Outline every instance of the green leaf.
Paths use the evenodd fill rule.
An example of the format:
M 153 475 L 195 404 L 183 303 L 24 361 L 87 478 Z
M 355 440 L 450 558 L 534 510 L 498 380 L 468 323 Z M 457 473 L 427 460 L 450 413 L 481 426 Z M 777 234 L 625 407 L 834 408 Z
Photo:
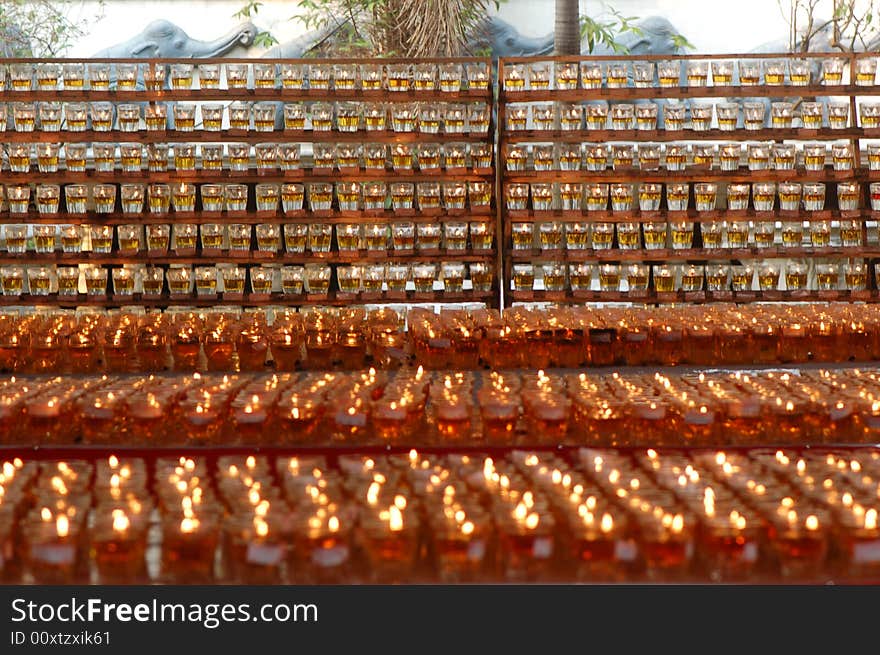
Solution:
M 278 39 L 268 32 L 263 31 L 257 34 L 254 39 L 254 44 L 259 47 L 268 48 L 278 43 Z
M 610 20 L 602 20 L 586 15 L 580 16 L 582 38 L 587 39 L 588 52 L 593 52 L 597 43 L 601 43 L 617 54 L 627 54 L 630 49 L 618 41 L 619 34 L 629 33 L 641 35 L 645 32 L 638 26 L 632 23 L 640 18 L 636 16 L 625 16 L 618 10 L 602 2 L 604 14 L 610 16 Z
M 674 34 L 671 39 L 674 46 L 677 50 L 695 50 L 696 48 L 684 35 L 680 34 Z
M 259 13 L 259 9 L 264 3 L 256 1 L 252 1 L 247 3 L 237 12 L 233 14 L 233 17 L 245 18 L 249 18 Z

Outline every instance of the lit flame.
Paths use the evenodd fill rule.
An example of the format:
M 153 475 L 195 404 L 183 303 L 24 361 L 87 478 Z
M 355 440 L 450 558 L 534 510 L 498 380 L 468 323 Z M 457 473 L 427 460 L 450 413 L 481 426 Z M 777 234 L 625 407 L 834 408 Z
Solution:
M 51 485 L 58 493 L 62 495 L 67 495 L 68 491 L 66 486 L 61 478 L 57 476 L 53 476 L 51 480 Z
M 492 458 L 486 458 L 484 461 L 483 471 L 484 477 L 488 479 L 491 478 L 494 471 L 494 463 Z
M 389 509 L 389 529 L 394 532 L 400 532 L 403 528 L 403 516 L 401 510 L 396 505 L 392 505 Z
M 123 513 L 119 513 L 114 515 L 112 527 L 115 532 L 124 532 L 128 529 L 130 525 L 130 521 L 127 516 Z
M 257 536 L 262 537 L 267 537 L 269 530 L 268 525 L 266 521 L 259 517 L 254 519 L 254 523 L 255 529 Z
M 681 533 L 683 529 L 684 525 L 684 520 L 682 514 L 676 514 L 671 523 L 671 528 L 674 533 Z
M 373 505 L 377 504 L 380 487 L 379 482 L 373 482 L 368 489 L 367 494 L 367 500 L 368 504 Z
M 199 526 L 199 521 L 195 518 L 191 518 L 187 517 L 181 521 L 180 528 L 182 533 L 189 534 L 197 530 Z
M 704 492 L 704 509 L 706 516 L 710 517 L 715 515 L 715 497 L 714 492 L 711 487 L 707 487 Z
M 69 520 L 66 516 L 62 514 L 57 517 L 56 522 L 56 530 L 58 537 L 67 537 L 69 533 Z
M 248 493 L 248 500 L 252 505 L 256 505 L 260 502 L 261 498 L 258 489 L 252 488 Z

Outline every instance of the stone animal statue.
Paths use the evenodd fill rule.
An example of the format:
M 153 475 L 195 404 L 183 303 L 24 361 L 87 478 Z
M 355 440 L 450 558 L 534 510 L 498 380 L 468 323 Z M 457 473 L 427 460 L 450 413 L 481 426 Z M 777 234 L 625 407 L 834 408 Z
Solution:
M 249 21 L 240 24 L 221 37 L 211 41 L 202 41 L 191 38 L 182 28 L 167 20 L 155 20 L 148 24 L 140 33 L 126 41 L 95 52 L 93 58 L 207 58 L 223 56 L 238 45 L 247 46 L 252 44 L 258 31 L 255 25 Z M 168 119 L 170 128 L 174 127 L 172 103 L 169 103 Z M 139 73 L 136 88 L 143 90 L 144 86 L 142 77 Z M 111 86 L 115 85 L 115 75 L 111 75 Z
M 512 25 L 493 15 L 483 23 L 468 43 L 467 48 L 469 52 L 474 53 L 485 51 L 490 52 L 493 57 L 507 57 L 552 55 L 554 44 L 554 37 L 553 33 L 537 38 L 524 36 Z
M 649 16 L 634 22 L 634 26 L 638 28 L 639 32 L 626 32 L 618 36 L 617 42 L 626 48 L 628 54 L 638 56 L 646 56 L 676 54 L 680 54 L 680 49 L 675 45 L 674 37 L 680 34 L 671 22 L 661 16 Z M 599 42 L 594 49 L 592 54 L 599 55 L 611 55 L 615 54 L 613 49 Z M 587 44 L 584 40 L 581 45 L 583 54 L 587 54 Z
M 94 58 L 206 58 L 222 56 L 238 45 L 248 46 L 252 44 L 258 31 L 255 25 L 250 21 L 241 23 L 226 34 L 212 41 L 202 41 L 191 38 L 182 28 L 167 20 L 155 20 L 147 25 L 139 34 L 127 40 L 94 53 Z
M 553 32 L 541 37 L 528 37 L 519 33 L 514 26 L 494 15 L 486 21 L 467 46 L 470 51 L 490 50 L 493 57 L 540 56 L 553 54 L 554 36 Z M 639 28 L 639 33 L 629 32 L 619 35 L 618 42 L 634 55 L 653 55 L 674 54 L 678 52 L 673 37 L 680 33 L 667 19 L 657 16 L 650 16 L 635 22 L 634 25 Z M 615 54 L 612 48 L 598 43 L 592 54 L 601 55 Z M 584 40 L 581 45 L 582 53 L 587 54 L 588 42 Z

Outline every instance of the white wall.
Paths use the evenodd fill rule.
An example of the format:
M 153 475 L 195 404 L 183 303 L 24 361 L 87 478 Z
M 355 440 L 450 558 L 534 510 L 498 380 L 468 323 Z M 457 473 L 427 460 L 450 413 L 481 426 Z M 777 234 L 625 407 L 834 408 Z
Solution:
M 787 37 L 788 28 L 776 0 L 610 0 L 609 4 L 628 16 L 660 15 L 671 21 L 697 48 L 697 52 L 746 52 L 765 42 Z M 88 36 L 74 46 L 68 54 L 74 56 L 88 56 L 105 47 L 125 40 L 136 34 L 151 20 L 165 18 L 181 26 L 194 38 L 208 40 L 218 37 L 238 24 L 241 19 L 231 16 L 245 4 L 244 0 L 106 0 L 103 19 L 91 24 Z M 525 35 L 538 36 L 552 32 L 554 20 L 554 0 L 507 0 L 501 7 L 500 16 L 513 24 Z M 282 42 L 293 38 L 306 31 L 301 22 L 289 19 L 297 10 L 297 0 L 263 0 L 263 4 L 254 20 L 259 28 L 270 32 Z M 581 0 L 581 12 L 601 12 L 603 7 L 599 0 Z M 78 14 L 88 17 L 96 15 L 98 2 L 85 0 Z M 253 47 L 249 54 L 257 56 L 261 50 Z M 233 54 L 246 55 L 241 49 Z

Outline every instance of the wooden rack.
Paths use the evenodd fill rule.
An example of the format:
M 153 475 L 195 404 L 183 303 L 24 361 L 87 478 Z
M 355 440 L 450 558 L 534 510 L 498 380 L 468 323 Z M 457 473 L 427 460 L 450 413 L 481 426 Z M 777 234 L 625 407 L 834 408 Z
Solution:
M 100 170 L 41 172 L 33 162 L 28 172 L 0 171 L 2 185 L 165 183 L 274 183 L 396 182 L 491 183 L 494 193 L 490 205 L 465 209 L 340 211 L 336 206 L 330 211 L 256 212 L 252 192 L 248 212 L 205 212 L 198 203 L 194 212 L 124 215 L 118 202 L 112 213 L 39 215 L 32 206 L 25 214 L 0 211 L 0 224 L 70 224 L 103 225 L 192 223 L 196 224 L 377 223 L 491 222 L 495 225 L 496 243 L 493 251 L 368 251 L 317 253 L 257 253 L 255 241 L 244 258 L 223 250 L 185 254 L 140 251 L 132 256 L 121 256 L 116 247 L 106 255 L 50 253 L 0 256 L 0 264 L 48 265 L 74 263 L 115 266 L 133 263 L 163 266 L 219 263 L 264 264 L 427 262 L 489 263 L 496 269 L 496 294 L 466 293 L 463 302 L 479 297 L 493 305 L 557 297 L 559 293 L 512 291 L 512 264 L 534 262 L 703 262 L 793 258 L 880 259 L 880 249 L 868 235 L 867 222 L 880 219 L 868 191 L 869 184 L 880 180 L 880 170 L 870 168 L 859 146 L 867 139 L 880 139 L 880 127 L 862 126 L 858 102 L 873 102 L 880 93 L 880 85 L 857 78 L 860 62 L 870 60 L 870 54 L 800 53 L 796 55 L 713 55 L 502 58 L 493 72 L 487 59 L 365 60 L 258 60 L 226 58 L 186 61 L 193 65 L 242 63 L 276 65 L 276 76 L 272 88 L 255 88 L 252 75 L 246 88 L 201 88 L 196 74 L 192 88 L 170 88 L 170 75 L 162 89 L 117 89 L 113 80 L 108 89 L 68 88 L 43 89 L 17 90 L 8 75 L 2 101 L 9 103 L 6 131 L 0 133 L 4 144 L 85 143 L 195 144 L 330 143 L 405 145 L 457 143 L 494 150 L 492 166 L 421 169 L 414 163 L 410 169 L 383 168 L 318 168 L 305 157 L 299 169 L 259 168 L 252 161 L 246 170 L 181 170 L 147 171 Z M 389 113 L 383 131 L 365 131 L 363 124 L 354 132 L 279 129 L 264 131 L 237 129 L 68 131 L 15 131 L 13 103 L 90 102 L 130 103 L 275 102 L 279 114 L 283 103 L 381 102 L 390 107 L 405 103 L 477 103 L 498 110 L 487 131 L 440 132 L 394 132 Z M 848 100 L 849 123 L 835 130 L 826 123 L 814 130 L 799 126 L 750 130 L 694 129 L 689 121 L 680 130 L 633 130 L 595 129 L 509 129 L 507 118 L 512 107 L 540 103 L 630 103 L 642 100 L 705 101 L 716 99 L 812 100 L 834 97 Z M 854 153 L 852 169 L 806 170 L 800 162 L 793 170 L 749 170 L 744 164 L 732 171 L 689 164 L 680 171 L 616 166 L 598 170 L 507 171 L 505 155 L 511 144 L 634 144 L 651 143 L 710 144 L 715 141 L 729 142 L 784 141 L 852 144 Z M 673 211 L 508 210 L 503 196 L 507 184 L 673 183 L 719 182 L 719 207 L 712 211 Z M 683 74 L 677 85 L 635 87 L 631 78 L 622 88 L 584 88 L 579 74 L 575 88 L 554 89 L 553 67 L 587 62 L 635 64 L 641 62 L 680 61 L 684 73 L 689 62 L 733 62 L 735 72 L 742 60 L 790 62 L 806 58 L 812 71 L 807 85 L 795 86 L 787 76 L 778 84 L 741 85 L 736 71 L 726 84 L 715 84 L 710 71 L 705 86 L 688 86 Z M 665 249 L 612 250 L 512 250 L 511 225 L 516 222 L 608 223 L 689 220 L 696 224 L 694 245 L 682 250 Z M 479 65 L 499 80 L 496 106 L 493 85 L 469 89 L 465 74 L 459 91 L 442 91 L 437 77 L 433 90 L 393 91 L 383 77 L 382 89 L 346 88 L 286 88 L 279 72 L 285 63 L 331 67 L 342 64 L 375 65 L 388 72 L 393 64 L 452 63 Z M 785 247 L 704 249 L 700 236 L 700 221 L 834 221 L 862 220 L 863 246 Z M 828 188 L 824 212 L 725 210 L 723 184 L 791 181 L 824 182 Z M 550 63 L 551 84 L 540 88 L 506 88 L 507 69 Z M 177 60 L 9 59 L 6 63 L 134 64 L 168 68 Z M 860 182 L 861 200 L 857 211 L 839 211 L 834 186 L 842 182 Z M 844 60 L 842 78 L 828 85 L 817 75 L 822 61 L 832 58 Z M 590 294 L 565 292 L 560 302 L 583 302 Z M 772 294 L 740 295 L 737 302 L 776 297 Z M 863 294 L 841 291 L 840 298 L 860 300 Z M 438 301 L 456 302 L 452 293 Z M 702 301 L 683 294 L 680 301 Z M 348 302 L 345 294 L 332 302 Z M 878 288 L 870 275 L 870 290 Z
M 468 171 L 454 171 L 448 170 L 399 172 L 391 170 L 380 171 L 364 169 L 349 171 L 309 168 L 287 171 L 266 171 L 262 169 L 252 168 L 247 171 L 209 170 L 183 171 L 148 171 L 126 172 L 117 170 L 112 172 L 89 170 L 84 172 L 64 171 L 49 173 L 34 171 L 23 173 L 4 171 L 3 176 L 8 184 L 123 183 L 168 183 L 177 182 L 200 183 L 274 183 L 278 184 L 293 183 L 361 181 L 428 182 L 432 181 L 453 182 L 494 180 L 494 169 L 472 169 Z M 468 213 L 480 213 L 479 209 L 471 209 Z
M 811 260 L 815 258 L 863 259 L 869 263 L 880 256 L 880 248 L 869 242 L 866 222 L 877 220 L 879 212 L 873 211 L 868 186 L 880 178 L 880 171 L 870 169 L 860 148 L 862 139 L 880 139 L 880 129 L 862 126 L 857 102 L 875 102 L 880 89 L 875 80 L 856 84 L 858 64 L 875 56 L 870 54 L 802 53 L 795 55 L 748 55 L 732 54 L 630 57 L 626 56 L 501 58 L 499 62 L 497 197 L 502 230 L 503 270 L 503 304 L 530 302 L 627 302 L 646 303 L 722 301 L 726 302 L 846 300 L 871 302 L 876 296 L 876 283 L 869 272 L 869 292 L 789 291 L 655 294 L 653 290 L 638 298 L 625 292 L 513 290 L 512 268 L 515 263 L 593 262 L 597 263 L 728 262 L 777 258 Z M 820 170 L 805 170 L 799 158 L 795 170 L 750 170 L 742 161 L 736 170 L 718 170 L 717 155 L 713 167 L 688 165 L 682 170 L 641 170 L 636 162 L 631 166 L 607 166 L 602 170 L 586 170 L 583 160 L 578 170 L 558 170 L 534 170 L 529 155 L 525 170 L 507 170 L 506 155 L 510 146 L 540 144 L 636 144 L 674 142 L 682 145 L 710 142 L 784 142 L 851 143 L 854 159 L 850 170 L 836 170 L 828 164 Z M 709 130 L 695 130 L 688 119 L 681 129 L 662 129 L 663 105 L 657 129 L 611 129 L 611 104 L 643 101 L 734 100 L 813 101 L 832 96 L 849 104 L 849 120 L 844 128 L 832 129 L 827 121 L 827 108 L 823 107 L 823 125 L 809 130 L 794 121 L 792 128 L 770 128 L 770 105 L 766 109 L 764 129 L 744 130 L 742 107 L 735 130 L 720 130 L 713 119 Z M 512 224 L 525 222 L 608 223 L 687 220 L 696 223 L 694 247 L 678 250 L 618 249 L 616 237 L 611 250 L 513 250 Z M 638 191 L 634 192 L 636 209 L 595 211 L 557 209 L 546 211 L 508 209 L 504 191 L 509 184 L 669 183 L 691 182 L 688 210 L 668 211 L 664 202 L 660 211 L 638 211 Z M 835 221 L 845 219 L 862 221 L 862 246 L 809 247 L 808 241 L 796 248 L 703 248 L 699 236 L 699 221 Z M 723 183 L 785 182 L 824 182 L 827 186 L 825 211 L 816 212 L 775 210 L 767 212 L 725 210 Z M 585 113 L 579 129 L 534 129 L 531 120 L 521 129 L 512 129 L 507 119 L 513 107 L 534 107 L 536 103 L 609 104 L 609 113 L 605 129 L 588 129 Z M 704 86 L 688 86 L 685 75 L 689 62 L 721 62 L 733 62 L 734 72 L 728 83 L 713 86 L 711 67 Z M 762 75 L 759 85 L 741 85 L 738 72 L 744 59 L 763 65 L 770 61 L 783 61 L 786 71 L 781 84 L 767 84 Z M 692 184 L 697 182 L 719 182 L 717 210 L 695 211 Z M 835 185 L 841 182 L 861 182 L 859 210 L 843 212 L 837 209 Z M 656 65 L 662 61 L 680 61 L 678 84 L 660 87 Z M 807 59 L 811 72 L 807 86 L 794 86 L 788 75 L 790 62 L 796 59 Z M 833 84 L 822 84 L 821 61 L 833 58 L 845 60 L 841 79 Z M 585 88 L 580 66 L 598 63 L 604 68 L 601 88 Z M 636 88 L 633 81 L 633 63 L 654 63 L 654 83 Z M 608 63 L 625 64 L 630 78 L 621 88 L 608 88 Z M 578 67 L 574 88 L 556 89 L 556 73 L 565 65 Z M 549 64 L 550 81 L 532 86 L 532 65 L 539 69 Z M 520 73 L 522 82 L 507 84 Z
M 514 263 L 529 262 L 537 260 L 551 262 L 640 263 L 685 262 L 696 263 L 710 261 L 714 262 L 735 260 L 740 261 L 775 259 L 836 258 L 846 259 L 853 258 L 880 259 L 880 245 L 849 247 L 836 246 L 822 247 L 787 247 L 775 246 L 767 248 L 736 248 L 724 249 L 692 248 L 679 250 L 669 249 L 647 250 L 643 249 L 629 250 L 615 248 L 604 250 L 538 250 L 511 250 L 510 257 Z
M 104 131 L 17 132 L 8 130 L 1 135 L 6 143 L 102 142 L 127 143 L 224 143 L 232 142 L 253 143 L 271 142 L 316 143 L 409 143 L 487 142 L 490 133 L 422 133 L 418 132 L 368 131 L 347 132 L 306 130 L 275 130 L 271 131 L 235 130 L 210 131 L 204 130 L 182 131 L 169 129 L 152 131 L 146 130 L 134 132 L 116 130 Z M 391 102 L 397 100 L 396 96 L 386 101 Z
M 312 263 L 341 264 L 370 264 L 386 262 L 405 263 L 416 259 L 420 262 L 454 261 L 459 262 L 484 262 L 493 254 L 469 249 L 461 251 L 437 250 L 417 253 L 397 253 L 393 251 L 371 251 L 311 253 L 266 252 L 251 250 L 238 255 L 226 249 L 221 250 L 217 254 L 199 249 L 196 255 L 175 255 L 173 249 L 168 254 L 160 255 L 147 254 L 143 251 L 127 256 L 89 252 L 75 253 L 65 253 L 58 251 L 48 253 L 0 254 L 0 265 L 67 265 L 88 264 L 98 266 L 114 266 L 138 264 L 146 264 L 155 266 L 168 265 L 207 265 L 223 263 L 236 264 L 241 266 L 267 264 L 301 264 Z
M 211 212 L 198 209 L 192 212 L 181 213 L 171 211 L 159 214 L 144 213 L 138 214 L 125 214 L 119 211 L 101 214 L 90 211 L 83 214 L 68 214 L 40 215 L 36 210 L 23 214 L 0 213 L 0 224 L 49 224 L 60 225 L 81 224 L 94 225 L 195 223 L 243 224 L 332 223 L 388 223 L 397 222 L 430 223 L 446 221 L 462 221 L 485 222 L 494 220 L 494 213 L 490 210 L 443 210 L 425 211 L 409 210 L 397 212 L 386 210 L 341 211 L 336 209 L 323 211 L 300 211 L 284 213 L 279 211 L 263 212 L 252 210 L 245 212 Z
M 493 91 L 490 60 L 482 58 L 403 60 L 314 59 L 292 60 L 264 60 L 217 58 L 181 61 L 170 59 L 9 59 L 2 63 L 38 66 L 49 63 L 83 63 L 88 80 L 90 64 L 139 64 L 136 89 L 117 89 L 117 76 L 111 76 L 108 89 L 91 89 L 89 80 L 81 87 L 66 88 L 61 74 L 54 89 L 39 88 L 36 73 L 28 90 L 17 89 L 10 73 L 1 100 L 7 104 L 7 123 L 0 139 L 7 149 L 16 144 L 32 144 L 30 171 L 0 170 L 0 186 L 32 185 L 30 205 L 26 213 L 13 213 L 0 201 L 0 224 L 87 225 L 222 224 L 355 223 L 359 224 L 489 222 L 497 239 L 500 232 L 494 198 L 495 166 L 445 168 L 419 169 L 415 155 L 411 169 L 392 168 L 390 158 L 383 169 L 365 167 L 317 168 L 304 156 L 300 167 L 292 170 L 257 167 L 252 156 L 247 170 L 231 171 L 224 156 L 222 170 L 204 170 L 199 162 L 194 170 L 175 170 L 172 158 L 166 171 L 148 171 L 146 155 L 139 171 L 121 171 L 118 151 L 113 171 L 96 170 L 90 163 L 84 172 L 68 171 L 62 157 L 56 172 L 41 172 L 32 153 L 46 143 L 204 144 L 316 143 L 410 145 L 432 144 L 482 145 L 494 152 L 495 131 L 492 119 Z M 117 306 L 134 304 L 150 307 L 177 305 L 329 305 L 440 302 L 498 305 L 501 266 L 499 249 L 432 250 L 338 251 L 335 240 L 331 252 L 285 252 L 283 238 L 280 252 L 260 253 L 253 239 L 250 251 L 241 255 L 222 249 L 183 254 L 142 250 L 130 255 L 120 254 L 117 240 L 108 254 L 55 252 L 15 254 L 0 252 L 0 265 L 42 266 L 87 264 L 112 267 L 135 264 L 151 266 L 233 264 L 243 265 L 324 263 L 334 266 L 354 264 L 440 262 L 486 263 L 495 271 L 493 290 L 452 292 L 418 293 L 340 293 L 333 274 L 330 295 L 219 295 L 215 298 L 160 296 L 115 297 L 109 284 L 107 296 L 1 296 L 0 305 Z M 333 130 L 295 129 L 257 130 L 253 122 L 248 129 L 228 129 L 225 109 L 223 130 L 206 130 L 198 121 L 194 130 L 146 129 L 144 108 L 137 131 L 119 130 L 115 121 L 108 130 L 71 131 L 65 121 L 58 131 L 42 131 L 38 113 L 34 131 L 16 131 L 14 104 L 88 102 L 147 105 L 167 103 L 170 119 L 172 103 L 275 103 L 278 120 L 283 121 L 283 103 L 302 103 L 306 110 L 313 103 L 360 102 L 383 103 L 387 111 L 385 129 L 366 131 L 363 117 L 357 131 L 340 131 L 334 119 Z M 332 210 L 311 212 L 307 203 L 302 211 L 256 211 L 254 185 L 262 183 L 340 183 L 344 182 L 391 182 L 488 183 L 492 193 L 489 205 L 462 209 L 390 210 L 339 210 L 334 198 Z M 58 214 L 38 214 L 35 203 L 36 185 L 158 183 L 236 183 L 250 186 L 247 212 L 206 212 L 198 201 L 195 212 L 184 212 L 123 214 L 119 191 L 113 212 L 96 214 L 91 205 L 85 214 L 66 214 L 63 196 Z M 310 89 L 307 80 L 300 89 L 284 87 L 282 64 L 333 67 L 340 64 L 377 65 L 383 76 L 381 89 L 349 88 Z M 199 67 L 208 64 L 267 64 L 276 66 L 274 88 L 255 88 L 252 67 L 246 88 L 228 88 L 223 76 L 217 88 L 200 88 Z M 411 131 L 394 131 L 390 109 L 403 103 L 434 104 L 441 110 L 439 131 L 421 132 L 416 120 Z M 490 124 L 446 132 L 442 108 L 447 104 L 486 105 Z M 392 65 L 408 65 L 413 76 L 409 91 L 391 90 L 386 83 Z M 461 64 L 460 91 L 442 90 L 439 73 L 441 64 Z M 170 71 L 173 63 L 192 64 L 194 77 L 191 88 L 173 88 Z M 415 65 L 436 64 L 434 90 L 415 88 Z M 143 88 L 144 67 L 167 69 L 166 81 L 161 89 Z M 487 83 L 484 88 L 470 88 L 466 66 L 483 67 Z
M 590 291 L 577 292 L 570 291 L 556 292 L 538 290 L 534 291 L 508 291 L 510 302 L 585 303 L 589 302 L 651 304 L 686 303 L 702 304 L 709 303 L 791 302 L 801 303 L 812 302 L 836 302 L 844 301 L 877 303 L 880 299 L 876 291 L 860 292 L 838 291 L 780 291 L 722 292 L 716 293 L 703 291 L 695 292 L 680 291 L 665 293 L 650 291 L 644 294 L 631 294 L 624 292 L 612 292 Z
M 199 296 L 194 293 L 183 295 L 172 295 L 166 292 L 159 297 L 149 297 L 139 293 L 128 295 L 107 294 L 103 296 L 91 296 L 84 294 L 72 296 L 61 296 L 54 293 L 44 296 L 25 294 L 19 297 L 0 296 L 0 306 L 10 307 L 29 306 L 54 306 L 66 308 L 74 308 L 86 306 L 111 308 L 137 305 L 152 308 L 163 308 L 172 306 L 191 307 L 211 307 L 229 305 L 248 307 L 287 306 L 295 307 L 306 306 L 342 306 L 370 304 L 376 305 L 393 304 L 437 304 L 476 303 L 491 304 L 495 295 L 493 291 L 486 292 L 467 290 L 457 293 L 436 292 L 424 293 L 409 291 L 401 295 L 386 292 L 375 294 L 366 293 L 346 294 L 333 290 L 328 294 L 287 294 L 275 292 L 268 294 L 245 293 L 241 294 L 228 294 L 220 293 L 209 296 Z

